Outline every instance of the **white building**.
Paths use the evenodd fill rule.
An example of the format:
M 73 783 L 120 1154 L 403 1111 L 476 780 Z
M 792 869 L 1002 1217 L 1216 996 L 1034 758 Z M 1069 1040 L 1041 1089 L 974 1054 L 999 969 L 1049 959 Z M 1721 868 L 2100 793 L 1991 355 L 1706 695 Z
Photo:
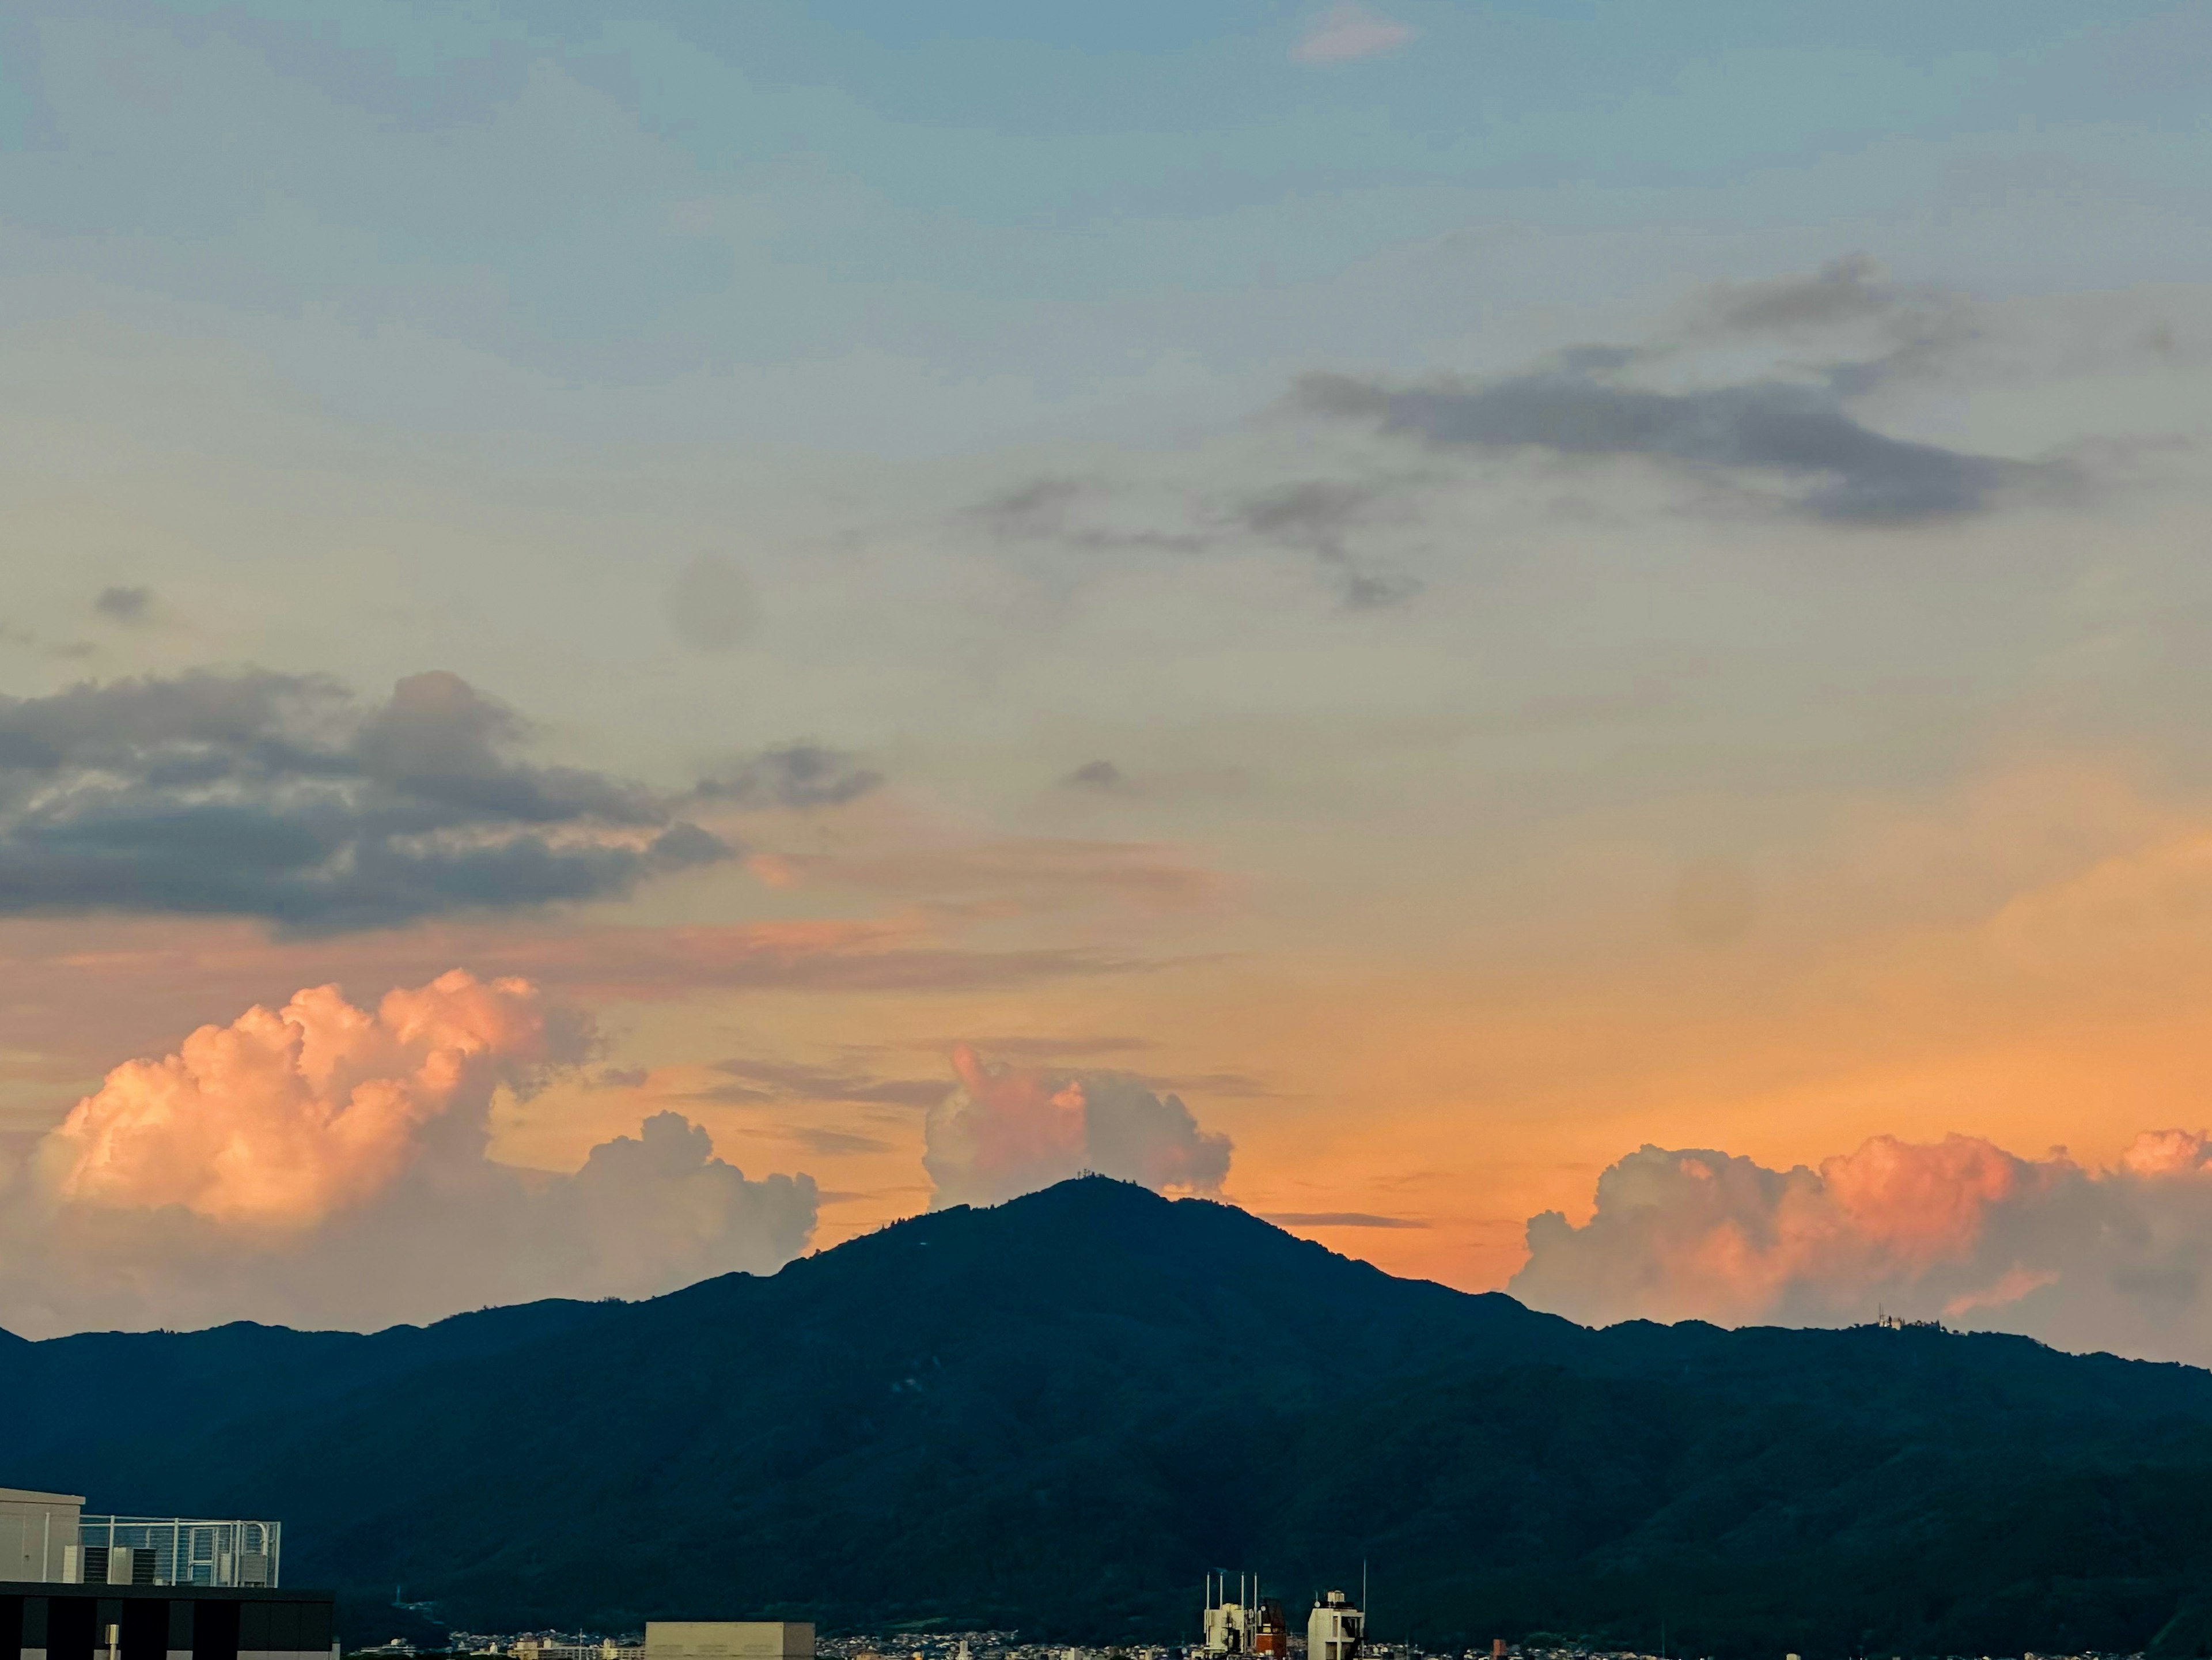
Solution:
M 1355 1660 L 1364 1637 L 1364 1611 L 1351 1607 L 1344 1592 L 1331 1590 L 1317 1601 L 1308 1620 L 1306 1660 Z

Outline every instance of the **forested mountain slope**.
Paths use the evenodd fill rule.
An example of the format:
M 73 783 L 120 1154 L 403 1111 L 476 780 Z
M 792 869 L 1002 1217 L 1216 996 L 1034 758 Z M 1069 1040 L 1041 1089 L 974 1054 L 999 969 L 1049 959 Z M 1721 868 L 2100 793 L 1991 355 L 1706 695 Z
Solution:
M 86 1492 L 94 1509 L 276 1516 L 287 1523 L 287 1580 L 344 1588 L 349 1641 L 381 1640 L 393 1584 L 459 1624 L 632 1626 L 646 1617 L 779 1613 L 840 1627 L 925 1620 L 1105 1639 L 1186 1639 L 1206 1568 L 1251 1568 L 1293 1602 L 1371 1564 L 1377 1634 L 1463 1643 L 1551 1632 L 1656 1648 L 1753 1656 L 2205 1648 L 2212 1584 L 2212 1372 L 2051 1352 L 2021 1339 L 1863 1329 L 1838 1332 L 1630 1325 L 1594 1333 L 1513 1302 L 1389 1277 L 1229 1208 L 1089 1177 L 997 1207 L 922 1216 L 759 1278 L 733 1274 L 642 1304 L 544 1303 L 364 1336 L 258 1327 L 0 1342 L 11 1444 L 0 1481 Z

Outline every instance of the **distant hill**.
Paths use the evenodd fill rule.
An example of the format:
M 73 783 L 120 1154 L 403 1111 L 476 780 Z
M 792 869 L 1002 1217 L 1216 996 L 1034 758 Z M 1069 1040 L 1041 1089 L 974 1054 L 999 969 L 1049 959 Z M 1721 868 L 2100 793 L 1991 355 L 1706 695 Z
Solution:
M 1637 1323 L 1595 1333 L 1513 1302 L 1386 1276 L 1231 1208 L 1088 1177 L 998 1207 L 924 1215 L 760 1278 L 732 1274 L 642 1304 L 548 1302 L 364 1336 L 258 1327 L 0 1342 L 7 1482 L 87 1492 L 94 1508 L 276 1516 L 287 1523 L 286 1579 L 344 1588 L 349 1641 L 379 1641 L 399 1626 L 380 1608 L 398 1583 L 459 1625 L 632 1627 L 647 1616 L 781 1614 L 843 1628 L 927 1621 L 1109 1639 L 1188 1640 L 1205 1570 L 1254 1568 L 1292 1605 L 1370 1566 L 1377 1635 L 1455 1645 L 1560 1633 L 1676 1652 L 1755 1657 L 2212 1650 L 2212 1372 L 2051 1352 L 2024 1339 L 1923 1330 L 1747 1331 Z

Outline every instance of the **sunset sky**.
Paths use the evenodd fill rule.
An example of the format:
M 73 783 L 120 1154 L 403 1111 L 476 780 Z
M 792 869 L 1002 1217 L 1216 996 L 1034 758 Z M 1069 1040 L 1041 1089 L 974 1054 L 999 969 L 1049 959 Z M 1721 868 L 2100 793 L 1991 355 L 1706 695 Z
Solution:
M 830 1244 L 934 1203 L 989 1202 L 1085 1167 L 1227 1200 L 1389 1268 L 1581 1316 L 1844 1321 L 1887 1310 L 2212 1362 L 2212 6 L 1225 1 L 410 5 L 21 2 L 0 12 L 0 1325 L 26 1334 L 241 1317 L 370 1326 L 529 1295 L 641 1294 Z

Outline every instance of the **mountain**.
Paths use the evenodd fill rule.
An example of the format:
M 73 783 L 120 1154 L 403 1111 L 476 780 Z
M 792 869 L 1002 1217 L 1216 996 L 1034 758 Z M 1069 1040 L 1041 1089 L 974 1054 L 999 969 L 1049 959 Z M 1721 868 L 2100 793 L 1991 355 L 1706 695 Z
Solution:
M 1292 1604 L 1370 1566 L 1377 1634 L 1455 1646 L 1551 1633 L 1656 1650 L 1735 1656 L 2212 1651 L 2212 1373 L 1926 1329 L 1802 1331 L 1632 1324 L 1594 1332 L 1492 1295 L 1395 1279 L 1225 1207 L 1087 1177 L 989 1210 L 957 1209 L 913 1219 L 763 1277 L 730 1275 L 641 1304 L 548 1302 L 364 1335 L 255 1327 L 0 1342 L 9 1447 L 0 1481 L 88 1493 L 95 1509 L 277 1516 L 285 1522 L 287 1581 L 343 1587 L 348 1640 L 381 1641 L 393 1584 L 475 1629 L 760 1613 L 848 1628 L 920 1621 L 1106 1639 L 1186 1640 L 1207 1568 L 1253 1568 Z

